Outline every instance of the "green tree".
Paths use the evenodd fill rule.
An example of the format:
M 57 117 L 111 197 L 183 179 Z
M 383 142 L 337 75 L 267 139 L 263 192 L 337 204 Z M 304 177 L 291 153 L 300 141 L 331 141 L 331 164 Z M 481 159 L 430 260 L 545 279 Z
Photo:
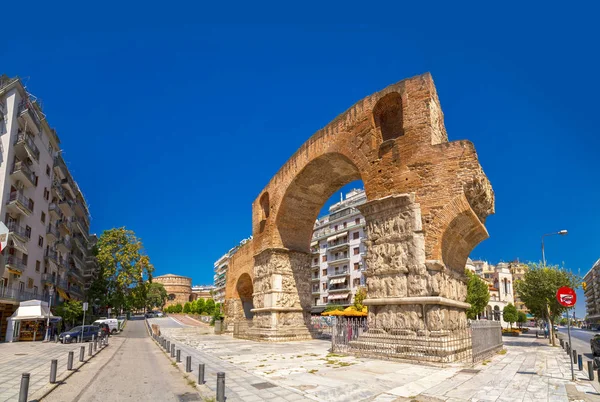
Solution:
M 190 302 L 186 302 L 183 307 L 183 313 L 187 313 L 186 314 L 190 313 L 191 309 L 191 304 Z
M 135 236 L 134 232 L 121 227 L 104 231 L 97 242 L 97 259 L 100 269 L 99 288 L 105 291 L 105 296 L 100 299 L 115 309 L 143 308 L 146 304 L 147 288 L 146 281 L 151 279 L 154 268 L 150 262 L 149 257 L 145 254 L 141 240 Z
M 205 308 L 206 300 L 201 298 L 196 301 L 197 303 L 196 310 L 196 314 L 203 314 L 205 310 Z
M 358 311 L 362 311 L 364 307 L 363 302 L 365 299 L 367 295 L 366 289 L 364 287 L 360 287 L 357 291 L 354 298 L 354 308 Z
M 214 325 L 215 321 L 222 319 L 223 317 L 221 313 L 221 304 L 219 303 L 215 303 L 213 310 L 212 317 L 210 325 Z
M 148 287 L 147 300 L 147 307 L 150 311 L 154 308 L 162 308 L 166 302 L 168 296 L 166 290 L 163 285 L 163 284 L 155 282 L 151 282 Z
M 472 306 L 467 311 L 467 317 L 470 319 L 477 319 L 478 315 L 483 312 L 488 304 L 490 296 L 487 283 L 478 276 L 469 270 L 464 270 L 468 280 L 467 285 L 467 293 L 466 302 Z
M 205 304 L 204 312 L 208 315 L 213 315 L 215 307 L 215 303 L 213 299 L 208 299 Z
M 324 310 L 324 312 L 334 311 L 336 310 L 340 310 L 340 311 L 344 310 L 344 307 L 342 305 L 334 304 L 328 304 Z
M 179 303 L 174 306 L 173 307 L 173 312 L 176 313 L 181 313 L 183 309 L 181 303 L 180 305 Z
M 522 311 L 518 311 L 517 320 L 517 322 L 519 326 L 519 328 L 522 328 L 523 324 L 525 324 L 527 321 L 527 315 Z
M 190 302 L 190 313 L 192 314 L 196 314 L 197 308 L 197 300 L 192 300 L 194 301 Z
M 518 313 L 516 307 L 511 303 L 507 303 L 509 304 L 505 306 L 503 310 L 503 317 L 504 321 L 509 323 L 512 330 L 512 324 L 517 321 L 518 317 Z
M 53 307 L 53 314 L 62 317 L 63 321 L 73 326 L 80 321 L 83 317 L 83 313 L 82 302 L 75 300 L 68 300 L 61 305 Z
M 565 326 L 566 326 L 568 322 L 566 318 L 561 318 L 560 322 L 559 323 L 560 325 Z
M 558 303 L 556 296 L 557 290 L 564 285 L 576 289 L 579 285 L 580 281 L 578 277 L 565 269 L 561 269 L 555 266 L 542 266 L 530 263 L 522 279 L 515 282 L 515 289 L 519 294 L 521 299 L 533 315 L 540 320 L 545 321 L 549 331 L 550 339 L 550 343 L 556 345 L 552 323 L 562 316 L 566 309 Z

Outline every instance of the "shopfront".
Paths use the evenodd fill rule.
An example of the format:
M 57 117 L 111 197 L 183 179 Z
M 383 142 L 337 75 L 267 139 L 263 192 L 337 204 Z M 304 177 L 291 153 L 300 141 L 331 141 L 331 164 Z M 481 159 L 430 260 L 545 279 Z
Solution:
M 45 339 L 47 321 L 50 320 L 50 331 L 60 318 L 53 316 L 48 307 L 48 303 L 38 300 L 22 301 L 18 309 L 12 316 L 7 319 L 8 323 L 6 333 L 6 342 L 25 341 L 41 341 Z

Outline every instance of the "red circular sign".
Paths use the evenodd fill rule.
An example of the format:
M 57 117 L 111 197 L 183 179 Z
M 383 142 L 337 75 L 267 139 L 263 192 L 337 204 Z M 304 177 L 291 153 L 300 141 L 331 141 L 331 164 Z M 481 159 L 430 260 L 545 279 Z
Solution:
M 571 288 L 567 287 L 562 287 L 558 289 L 556 296 L 559 303 L 563 306 L 568 307 L 572 307 L 575 305 L 576 301 L 576 295 L 575 291 Z

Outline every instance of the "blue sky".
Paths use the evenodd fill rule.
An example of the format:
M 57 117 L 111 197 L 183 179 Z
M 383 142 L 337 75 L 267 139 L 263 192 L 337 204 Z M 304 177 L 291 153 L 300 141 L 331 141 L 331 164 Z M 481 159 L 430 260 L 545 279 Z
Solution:
M 251 234 L 251 202 L 277 170 L 308 137 L 360 99 L 398 80 L 431 71 L 441 100 L 450 140 L 469 139 L 475 144 L 482 165 L 496 191 L 496 214 L 487 220 L 490 238 L 475 249 L 471 257 L 491 260 L 539 260 L 541 234 L 568 228 L 569 236 L 547 239 L 547 261 L 585 273 L 600 255 L 599 173 L 598 96 L 600 90 L 597 25 L 591 3 L 564 8 L 548 3 L 448 6 L 431 4 L 399 7 L 396 2 L 365 7 L 365 2 L 282 8 L 282 4 L 245 6 L 228 3 L 221 8 L 181 3 L 173 7 L 145 2 L 141 4 L 83 5 L 67 9 L 41 4 L 12 10 L 22 17 L 3 20 L 5 34 L 0 51 L 0 72 L 23 77 L 30 91 L 42 99 L 50 124 L 57 129 L 64 149 L 64 157 L 88 199 L 92 214 L 92 230 L 98 232 L 114 226 L 127 226 L 140 236 L 159 274 L 170 272 L 192 276 L 195 283 L 211 283 L 213 262 L 237 242 Z

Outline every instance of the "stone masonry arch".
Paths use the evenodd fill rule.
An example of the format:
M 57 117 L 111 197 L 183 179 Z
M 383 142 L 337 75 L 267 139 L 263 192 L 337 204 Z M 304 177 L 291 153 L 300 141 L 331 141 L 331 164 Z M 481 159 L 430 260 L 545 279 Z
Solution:
M 485 218 L 494 212 L 494 197 L 491 186 L 480 165 L 473 144 L 467 141 L 448 142 L 439 101 L 431 75 L 425 74 L 397 83 L 361 100 L 307 140 L 274 176 L 253 203 L 253 237 L 251 248 L 253 252 L 254 318 L 247 337 L 272 340 L 309 338 L 310 278 L 310 259 L 309 248 L 314 222 L 323 203 L 343 185 L 353 180 L 362 179 L 369 202 L 359 207 L 365 217 L 367 237 L 367 300 L 370 328 L 399 328 L 412 333 L 426 334 L 464 329 L 466 322 L 464 263 L 470 251 L 488 235 L 484 226 Z M 248 267 L 231 266 L 228 274 L 234 282 Z

